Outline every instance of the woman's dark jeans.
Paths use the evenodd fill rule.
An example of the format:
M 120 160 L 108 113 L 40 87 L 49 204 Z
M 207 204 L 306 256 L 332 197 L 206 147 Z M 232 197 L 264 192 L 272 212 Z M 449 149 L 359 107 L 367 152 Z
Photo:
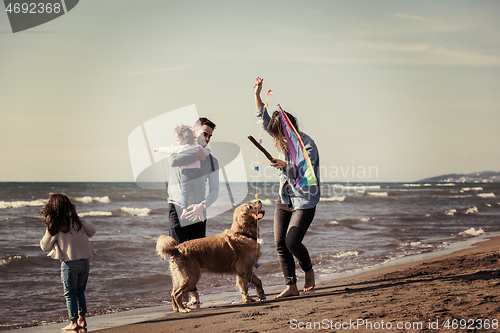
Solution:
M 307 248 L 301 243 L 314 217 L 315 213 L 316 207 L 310 209 L 298 210 L 293 211 L 291 205 L 281 203 L 281 201 L 278 197 L 274 219 L 274 227 L 275 245 L 286 282 L 287 285 L 296 284 L 295 262 L 294 257 L 298 260 L 303 271 L 306 272 L 312 269 L 312 264 Z

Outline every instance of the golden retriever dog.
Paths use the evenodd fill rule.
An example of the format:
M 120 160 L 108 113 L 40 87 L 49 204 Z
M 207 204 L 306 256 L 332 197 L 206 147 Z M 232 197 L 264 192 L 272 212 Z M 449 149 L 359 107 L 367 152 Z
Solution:
M 259 245 L 257 241 L 258 233 L 257 221 L 263 216 L 262 204 L 259 200 L 251 204 L 243 204 L 235 209 L 231 228 L 218 235 L 204 238 L 191 240 L 178 245 L 172 237 L 163 235 L 158 238 L 156 248 L 157 254 L 164 259 L 170 255 L 170 269 L 173 283 L 172 296 L 173 311 L 184 312 L 191 311 L 183 305 L 183 298 L 190 290 L 194 289 L 200 278 L 202 270 L 222 274 L 237 274 L 236 282 L 245 303 L 254 302 L 248 295 L 248 287 L 251 282 L 256 288 L 257 294 L 260 300 L 265 300 L 265 295 L 261 281 L 253 272 L 253 268 L 260 255 Z

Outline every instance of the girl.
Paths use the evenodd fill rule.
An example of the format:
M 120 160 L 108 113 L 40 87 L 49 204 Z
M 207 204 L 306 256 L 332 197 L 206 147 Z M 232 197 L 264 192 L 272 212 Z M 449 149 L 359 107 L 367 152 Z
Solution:
M 273 159 L 270 165 L 281 170 L 280 179 L 280 185 L 274 220 L 274 226 L 275 244 L 282 270 L 285 278 L 286 286 L 285 290 L 275 297 L 276 298 L 299 295 L 295 270 L 295 256 L 305 274 L 304 292 L 311 291 L 315 286 L 314 272 L 308 251 L 302 241 L 314 217 L 316 206 L 320 199 L 319 158 L 318 150 L 313 139 L 306 134 L 299 131 L 296 120 L 291 114 L 285 113 L 299 134 L 311 161 L 318 185 L 312 185 L 296 188 L 293 183 L 296 176 L 295 167 L 291 158 L 282 125 L 279 111 L 275 111 L 270 117 L 260 97 L 262 86 L 262 80 L 258 77 L 255 92 L 255 97 L 257 116 L 262 119 L 264 128 L 273 138 L 277 150 L 284 155 L 285 160 Z
M 75 207 L 66 195 L 62 194 L 52 194 L 47 202 L 41 210 L 40 218 L 44 220 L 46 227 L 46 231 L 44 237 L 40 242 L 41 250 L 51 252 L 47 255 L 61 261 L 61 280 L 63 284 L 64 290 L 69 316 L 71 323 L 60 331 L 69 331 L 87 327 L 85 316 L 87 312 L 85 296 L 85 291 L 90 267 L 89 260 L 95 253 L 95 252 L 88 238 L 93 236 L 96 231 L 95 227 L 90 223 L 85 221 L 78 216 Z

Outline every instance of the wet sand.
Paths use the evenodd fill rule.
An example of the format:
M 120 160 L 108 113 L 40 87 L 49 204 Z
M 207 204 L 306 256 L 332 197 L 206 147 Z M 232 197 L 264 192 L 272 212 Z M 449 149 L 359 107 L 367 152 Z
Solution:
M 268 292 L 268 300 L 262 303 L 240 304 L 203 305 L 201 309 L 194 310 L 189 313 L 167 313 L 171 308 L 165 308 L 165 315 L 160 318 L 97 331 L 92 330 L 92 317 L 89 318 L 89 332 L 123 333 L 186 332 L 267 332 L 300 331 L 314 332 L 327 331 L 362 331 L 367 332 L 398 331 L 405 332 L 438 331 L 448 332 L 469 330 L 500 331 L 500 236 L 478 244 L 473 247 L 436 258 L 383 268 L 348 277 L 336 279 L 318 284 L 312 292 L 277 300 L 272 299 L 278 292 Z

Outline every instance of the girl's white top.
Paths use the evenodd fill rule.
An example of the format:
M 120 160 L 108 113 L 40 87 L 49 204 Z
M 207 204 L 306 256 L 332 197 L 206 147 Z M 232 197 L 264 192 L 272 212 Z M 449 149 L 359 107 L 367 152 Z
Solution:
M 202 149 L 202 150 L 207 157 L 210 153 L 210 149 L 202 147 L 202 146 L 196 143 L 197 144 L 187 145 L 189 144 L 179 146 L 167 147 L 159 147 L 155 150 L 158 152 L 169 154 L 169 155 L 183 153 L 195 153 L 198 149 Z M 201 164 L 198 160 L 190 164 L 181 167 L 187 169 L 200 168 Z
M 78 231 L 71 229 L 68 233 L 59 232 L 55 235 L 51 236 L 47 229 L 44 236 L 40 242 L 40 246 L 43 251 L 50 251 L 48 255 L 55 259 L 60 260 L 69 261 L 83 259 L 90 259 L 95 253 L 95 251 L 90 243 L 89 238 L 95 234 L 96 230 L 94 226 L 90 222 L 80 219 L 82 223 L 82 228 Z

